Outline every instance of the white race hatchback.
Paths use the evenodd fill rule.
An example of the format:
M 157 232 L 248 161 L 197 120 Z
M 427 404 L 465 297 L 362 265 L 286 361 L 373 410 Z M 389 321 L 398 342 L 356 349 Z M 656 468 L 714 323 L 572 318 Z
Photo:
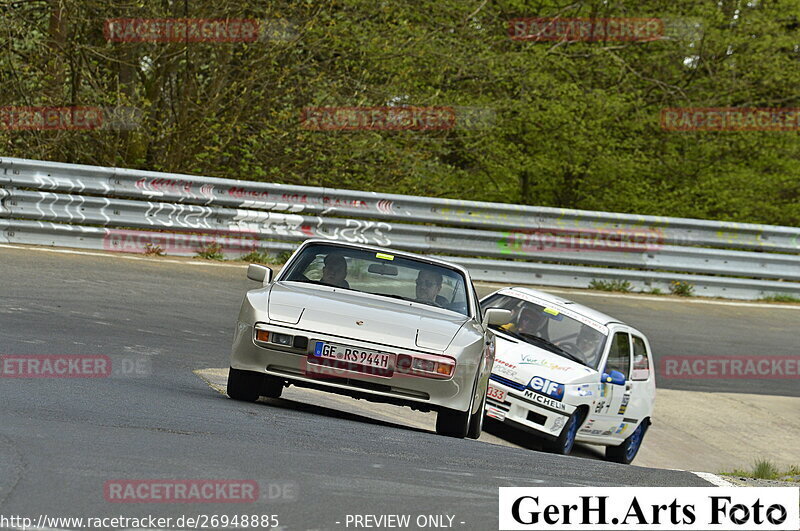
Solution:
M 490 308 L 501 308 L 513 312 L 509 322 L 491 327 L 496 333 L 496 355 L 487 396 L 486 415 L 544 439 L 546 450 L 569 455 L 575 441 L 606 446 L 607 460 L 628 464 L 636 456 L 651 420 L 655 398 L 655 376 L 649 343 L 644 334 L 614 318 L 582 305 L 537 290 L 516 287 L 502 289 L 483 299 L 481 305 L 484 311 Z

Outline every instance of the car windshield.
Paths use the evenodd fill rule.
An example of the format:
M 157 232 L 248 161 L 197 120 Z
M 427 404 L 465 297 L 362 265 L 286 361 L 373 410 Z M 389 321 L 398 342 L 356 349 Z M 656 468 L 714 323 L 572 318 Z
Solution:
M 463 274 L 447 267 L 384 252 L 324 244 L 310 244 L 303 249 L 282 274 L 280 280 L 324 285 L 419 303 L 450 310 L 465 315 L 470 315 L 467 301 L 466 280 Z
M 510 296 L 497 294 L 482 302 L 482 309 L 495 308 L 507 309 L 511 311 L 511 319 L 507 323 L 491 327 L 495 330 L 544 349 L 592 368 L 596 370 L 606 337 L 606 335 L 597 329 L 570 317 L 559 310 Z

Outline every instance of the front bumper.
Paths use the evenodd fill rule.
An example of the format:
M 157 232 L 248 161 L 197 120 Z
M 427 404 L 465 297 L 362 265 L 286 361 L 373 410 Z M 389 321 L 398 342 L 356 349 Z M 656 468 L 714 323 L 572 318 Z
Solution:
M 501 401 L 493 397 L 491 391 L 487 399 L 485 414 L 489 417 L 501 421 L 537 435 L 552 438 L 558 437 L 568 418 L 577 408 L 571 405 L 560 402 L 529 390 L 516 389 L 490 378 L 489 385 L 505 393 L 505 398 Z
M 379 376 L 346 369 L 321 368 L 307 362 L 307 357 L 312 351 L 317 340 L 377 351 L 413 355 L 419 353 L 321 333 L 305 331 L 270 323 L 264 327 L 272 332 L 310 337 L 305 351 L 271 345 L 267 347 L 254 342 L 252 325 L 239 321 L 235 333 L 231 356 L 231 367 L 275 376 L 292 384 L 373 400 L 406 405 L 423 410 L 451 409 L 465 411 L 469 406 L 475 375 L 476 366 L 457 359 L 454 373 L 450 378 L 444 379 L 427 378 L 403 373 L 395 370 L 391 376 Z

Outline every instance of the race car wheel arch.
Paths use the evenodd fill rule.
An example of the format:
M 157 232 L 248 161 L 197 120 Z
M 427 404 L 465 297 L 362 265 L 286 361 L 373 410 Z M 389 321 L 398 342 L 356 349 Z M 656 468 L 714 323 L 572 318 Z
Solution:
M 588 406 L 583 405 L 577 408 L 570 416 L 558 437 L 553 440 L 549 440 L 545 441 L 543 446 L 547 451 L 561 455 L 568 455 L 572 451 L 578 431 L 588 413 Z
M 442 409 L 437 413 L 436 426 L 436 434 L 459 438 L 463 438 L 467 436 L 472 432 L 473 420 L 473 413 L 478 392 L 480 373 L 477 372 L 470 395 L 470 401 L 469 406 L 466 411 L 460 411 L 448 409 Z M 482 421 L 483 409 L 479 409 L 477 414 L 480 416 L 480 427 L 478 431 L 478 437 L 482 428 Z M 480 402 L 483 404 L 483 397 Z
M 641 444 L 648 428 L 651 423 L 649 418 L 645 418 L 639 425 L 623 443 L 617 446 L 607 446 L 605 452 L 606 460 L 623 464 L 630 464 L 636 456 L 641 446 Z
M 478 439 L 482 432 L 483 420 L 484 420 L 486 404 L 486 393 L 484 393 L 482 398 L 480 401 L 481 407 L 475 412 L 471 416 L 469 428 L 467 436 L 473 439 Z

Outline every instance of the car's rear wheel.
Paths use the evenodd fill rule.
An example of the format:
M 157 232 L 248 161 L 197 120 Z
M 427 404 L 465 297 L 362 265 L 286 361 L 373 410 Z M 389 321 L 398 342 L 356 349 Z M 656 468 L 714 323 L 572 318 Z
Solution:
M 469 407 L 465 412 L 447 409 L 440 410 L 437 414 L 436 425 L 436 434 L 447 436 L 458 438 L 463 438 L 468 435 L 472 422 L 472 410 L 474 405 L 475 393 L 475 388 L 473 388 Z
M 623 464 L 630 464 L 637 454 L 647 430 L 647 422 L 645 419 L 635 430 L 620 446 L 610 446 L 606 447 L 605 455 L 607 460 Z
M 579 409 L 574 412 L 569 418 L 566 424 L 563 428 L 559 436 L 554 440 L 544 442 L 544 448 L 549 452 L 561 455 L 569 455 L 573 449 L 576 436 L 583 417 L 583 412 Z
M 272 398 L 276 398 L 280 397 L 283 387 L 283 381 L 276 377 L 255 372 L 230 368 L 227 386 L 227 393 L 230 398 L 241 401 L 254 402 L 261 396 Z

